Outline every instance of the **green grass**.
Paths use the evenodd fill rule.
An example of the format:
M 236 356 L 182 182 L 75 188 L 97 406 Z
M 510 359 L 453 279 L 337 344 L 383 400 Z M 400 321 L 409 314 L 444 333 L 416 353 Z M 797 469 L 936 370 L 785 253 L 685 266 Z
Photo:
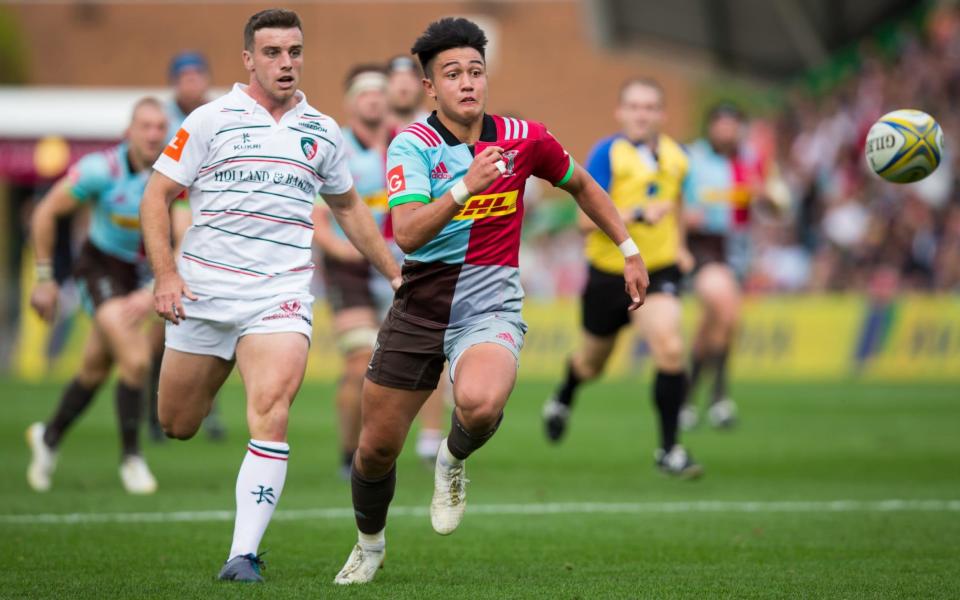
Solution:
M 223 585 L 213 579 L 228 550 L 233 522 L 71 524 L 0 524 L 3 572 L 0 598 L 550 598 L 878 598 L 959 597 L 960 512 L 931 510 L 824 512 L 695 512 L 614 514 L 488 515 L 468 511 L 462 527 L 448 539 L 433 534 L 427 517 L 397 516 L 388 523 L 388 561 L 373 584 L 347 590 L 330 584 L 356 538 L 352 519 L 275 520 L 260 548 L 269 550 L 266 586 Z M 568 439 L 559 447 L 547 446 L 537 416 L 548 385 L 522 382 L 511 401 L 502 430 L 469 464 L 471 505 L 559 502 L 784 501 L 919 499 L 960 500 L 960 404 L 955 387 L 926 385 L 861 385 L 852 383 L 736 386 L 743 419 L 740 429 L 724 433 L 702 429 L 686 435 L 686 443 L 707 468 L 707 477 L 695 483 L 665 479 L 652 469 L 653 419 L 646 382 L 600 383 L 583 390 Z M 232 509 L 235 478 L 246 440 L 242 420 L 242 389 L 230 383 L 222 395 L 222 409 L 230 427 L 229 441 L 217 445 L 204 439 L 145 446 L 161 490 L 150 498 L 124 496 L 116 472 L 118 453 L 111 394 L 105 393 L 64 442 L 54 489 L 44 496 L 30 492 L 25 481 L 24 427 L 52 411 L 60 387 L 0 381 L 4 417 L 0 423 L 0 514 L 140 512 Z M 290 470 L 279 510 L 349 507 L 349 487 L 337 478 L 330 387 L 310 385 L 302 391 L 292 412 Z M 395 506 L 425 507 L 429 503 L 433 475 L 409 452 L 401 457 Z

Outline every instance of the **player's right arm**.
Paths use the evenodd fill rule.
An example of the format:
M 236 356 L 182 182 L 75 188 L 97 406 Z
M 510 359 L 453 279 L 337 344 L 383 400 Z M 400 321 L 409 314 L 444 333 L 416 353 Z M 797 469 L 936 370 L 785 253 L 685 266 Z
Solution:
M 154 172 L 148 181 L 140 207 L 141 223 L 144 246 L 154 274 L 154 308 L 160 316 L 176 325 L 186 317 L 182 301 L 184 296 L 191 300 L 197 300 L 177 271 L 171 239 L 171 205 L 195 180 L 200 167 L 208 152 L 211 137 L 208 133 L 209 116 L 202 107 L 189 115 L 154 165 Z
M 343 262 L 357 262 L 363 260 L 363 255 L 354 245 L 347 240 L 337 235 L 334 229 L 332 217 L 328 207 L 318 203 L 313 209 L 314 233 L 314 240 L 324 255 Z
M 154 276 L 154 308 L 161 317 L 175 324 L 179 324 L 181 318 L 186 318 L 181 297 L 186 296 L 192 300 L 197 300 L 177 271 L 171 241 L 171 203 L 184 191 L 185 186 L 155 170 L 148 181 L 140 207 L 142 232 L 144 245 Z
M 36 283 L 31 294 L 31 305 L 41 318 L 49 323 L 56 317 L 59 292 L 59 286 L 53 277 L 52 264 L 56 235 L 56 220 L 75 211 L 79 204 L 72 192 L 72 186 L 69 175 L 58 181 L 36 207 L 31 217 L 31 238 L 33 246 L 36 269 Z
M 431 202 L 429 186 L 424 183 L 429 181 L 428 167 L 424 157 L 409 158 L 410 152 L 395 151 L 393 144 L 388 155 L 388 190 L 392 196 L 390 202 L 394 236 L 398 246 L 407 254 L 414 252 L 433 239 L 462 208 L 462 203 L 458 203 L 455 198 L 458 184 L 463 183 L 467 197 L 461 199 L 464 203 L 469 197 L 484 191 L 502 174 L 496 163 L 502 159 L 503 148 L 493 146 L 487 147 L 474 158 L 466 175 L 439 199 Z M 419 181 L 421 187 L 416 187 Z

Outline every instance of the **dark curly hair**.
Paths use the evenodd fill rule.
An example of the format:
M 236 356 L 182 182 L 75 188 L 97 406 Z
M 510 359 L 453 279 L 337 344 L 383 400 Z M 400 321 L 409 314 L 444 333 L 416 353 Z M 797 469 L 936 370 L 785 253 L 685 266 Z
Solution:
M 448 17 L 436 21 L 430 24 L 425 31 L 416 41 L 411 49 L 411 53 L 417 56 L 427 77 L 431 77 L 430 63 L 439 53 L 452 48 L 470 47 L 478 51 L 483 58 L 485 54 L 485 48 L 488 41 L 484 32 L 478 25 L 468 19 Z

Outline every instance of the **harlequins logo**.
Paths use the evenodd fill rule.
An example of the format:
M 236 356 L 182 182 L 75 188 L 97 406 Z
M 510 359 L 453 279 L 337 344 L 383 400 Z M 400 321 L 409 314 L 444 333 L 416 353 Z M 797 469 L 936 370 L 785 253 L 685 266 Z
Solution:
M 259 504 L 263 502 L 273 505 L 277 500 L 272 487 L 266 488 L 262 485 L 259 485 L 257 490 L 251 492 L 252 495 L 256 496 L 256 503 Z
M 513 177 L 515 174 L 514 170 L 516 158 L 519 152 L 516 150 L 510 150 L 503 153 L 502 156 L 506 163 L 506 167 L 502 177 Z
M 302 137 L 300 141 L 301 148 L 305 156 L 308 160 L 312 160 L 315 156 L 317 152 L 318 146 L 318 142 L 311 138 L 306 137 Z

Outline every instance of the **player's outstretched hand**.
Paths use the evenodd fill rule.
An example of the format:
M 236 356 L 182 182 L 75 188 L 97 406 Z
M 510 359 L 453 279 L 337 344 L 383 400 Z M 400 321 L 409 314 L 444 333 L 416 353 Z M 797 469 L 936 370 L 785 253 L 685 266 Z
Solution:
M 169 273 L 156 276 L 154 290 L 154 308 L 159 315 L 166 320 L 176 325 L 187 317 L 182 302 L 184 296 L 193 301 L 198 299 L 189 289 L 177 272 L 173 271 Z
M 42 319 L 48 323 L 52 323 L 56 316 L 57 312 L 59 292 L 59 286 L 54 280 L 48 280 L 36 284 L 32 292 L 30 300 L 30 304 Z
M 625 290 L 632 300 L 629 310 L 634 310 L 638 308 L 643 304 L 649 284 L 649 277 L 647 269 L 640 255 L 636 254 L 625 259 L 624 275 L 625 283 Z
M 485 190 L 498 178 L 502 175 L 501 167 L 496 164 L 502 160 L 503 148 L 495 146 L 491 146 L 486 148 L 475 157 L 463 179 L 468 191 L 472 195 L 479 194 Z

